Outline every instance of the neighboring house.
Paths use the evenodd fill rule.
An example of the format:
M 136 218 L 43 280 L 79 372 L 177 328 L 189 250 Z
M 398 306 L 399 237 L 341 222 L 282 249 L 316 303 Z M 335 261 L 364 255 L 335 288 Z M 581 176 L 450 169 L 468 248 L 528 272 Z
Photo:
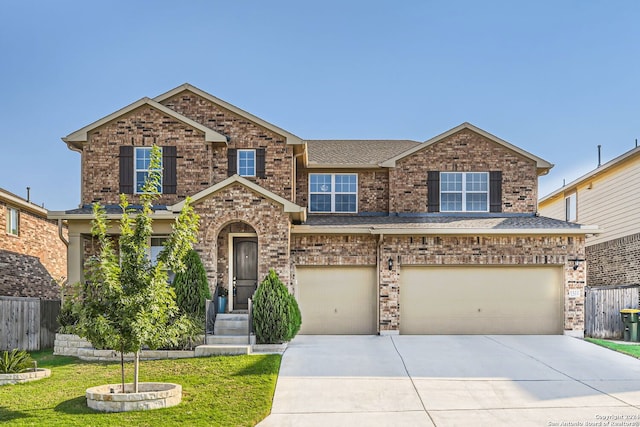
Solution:
M 155 207 L 153 247 L 159 247 L 188 195 L 201 218 L 198 248 L 212 285 L 230 288 L 230 310 L 245 310 L 249 298 L 270 267 L 275 269 L 296 296 L 303 315 L 302 334 L 434 334 L 445 333 L 562 334 L 583 335 L 585 264 L 572 261 L 584 257 L 584 235 L 589 231 L 580 225 L 537 216 L 538 176 L 547 173 L 552 164 L 467 123 L 423 143 L 403 140 L 304 140 L 187 83 L 153 99 L 144 98 L 63 138 L 69 148 L 82 154 L 82 205 L 77 209 L 50 213 L 50 218 L 69 221 L 69 281 L 81 280 L 83 260 L 95 252 L 90 235 L 91 202 L 105 204 L 110 218 L 119 218 L 118 195 L 125 192 L 133 205 L 148 169 L 149 149 L 155 142 L 163 151 L 162 193 Z
M 47 219 L 47 210 L 5 190 L 0 189 L 0 217 L 3 229 L 0 233 L 0 296 L 31 297 L 38 297 L 51 300 L 60 299 L 60 288 L 58 282 L 62 282 L 67 277 L 67 249 L 60 236 L 66 236 L 66 226 L 61 224 L 59 229 L 58 221 Z
M 636 147 L 575 180 L 541 199 L 539 203 L 540 213 L 547 216 L 574 222 L 596 224 L 603 229 L 599 235 L 586 235 L 586 258 L 588 262 L 587 277 L 590 286 L 601 286 L 635 284 L 640 283 L 640 159 L 640 148 Z

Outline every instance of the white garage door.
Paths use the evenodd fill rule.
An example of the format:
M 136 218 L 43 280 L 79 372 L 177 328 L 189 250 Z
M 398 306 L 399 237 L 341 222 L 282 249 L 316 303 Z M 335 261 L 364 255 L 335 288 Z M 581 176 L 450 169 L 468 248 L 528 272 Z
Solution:
M 561 334 L 563 330 L 563 271 L 560 267 L 418 267 L 402 266 L 400 278 L 400 334 Z
M 297 267 L 296 271 L 297 283 L 296 296 L 300 307 L 302 318 L 301 334 L 376 334 L 376 272 L 375 267 Z

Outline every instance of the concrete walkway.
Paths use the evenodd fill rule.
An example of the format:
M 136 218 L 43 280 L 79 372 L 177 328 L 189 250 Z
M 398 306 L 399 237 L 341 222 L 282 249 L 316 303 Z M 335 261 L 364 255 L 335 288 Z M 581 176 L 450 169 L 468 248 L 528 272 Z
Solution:
M 283 357 L 271 413 L 259 426 L 350 426 L 524 426 L 601 425 L 640 426 L 640 361 L 577 339 L 563 336 L 300 336 L 291 342 Z

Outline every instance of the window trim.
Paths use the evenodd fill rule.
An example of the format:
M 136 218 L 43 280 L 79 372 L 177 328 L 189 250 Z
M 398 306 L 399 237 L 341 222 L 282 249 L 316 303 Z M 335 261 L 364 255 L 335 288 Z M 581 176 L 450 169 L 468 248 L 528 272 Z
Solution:
M 446 171 L 441 171 L 439 177 L 439 204 L 440 202 L 439 210 L 440 212 L 463 213 L 483 213 L 490 212 L 491 203 L 490 178 L 491 180 L 490 172 L 486 171 L 468 171 L 464 172 Z M 467 179 L 467 174 L 484 174 L 486 178 L 487 191 L 475 191 L 466 189 Z M 462 176 L 461 191 L 443 191 L 442 187 L 443 179 L 443 174 L 459 174 Z M 467 210 L 467 202 L 466 198 L 467 194 L 486 194 L 486 210 Z M 461 194 L 462 210 L 449 210 L 443 209 L 444 205 L 442 198 L 443 194 Z
M 237 152 L 236 166 L 236 170 L 238 175 L 246 178 L 253 178 L 257 177 L 257 154 L 255 149 L 238 149 Z M 249 152 L 253 154 L 253 174 L 249 175 L 250 174 L 244 175 L 241 172 L 241 168 L 240 164 L 242 155 L 240 154 Z
M 576 222 L 578 217 L 577 212 L 577 193 L 575 192 L 564 198 L 565 202 L 565 221 L 570 222 Z
M 6 206 L 6 210 L 7 214 L 6 219 L 6 234 L 17 237 L 20 235 L 20 209 L 9 206 Z M 15 233 L 12 227 L 13 219 L 15 216 Z
M 308 173 L 308 205 L 309 213 L 330 213 L 347 214 L 358 213 L 358 195 L 359 191 L 358 182 L 358 173 Z M 317 192 L 311 192 L 311 177 L 315 175 L 329 175 L 331 178 L 331 190 L 329 193 Z M 355 192 L 336 192 L 335 187 L 335 180 L 336 176 L 355 176 L 355 185 L 356 189 Z M 355 195 L 355 211 L 335 211 L 335 196 L 338 195 Z M 314 211 L 311 207 L 311 196 L 316 194 L 321 195 L 330 195 L 331 199 L 331 211 Z
M 138 191 L 138 172 L 144 172 L 149 173 L 150 169 L 138 169 L 137 166 L 138 154 L 138 150 L 144 150 L 150 153 L 153 147 L 134 147 L 133 160 L 133 186 L 134 194 L 146 194 L 142 191 Z M 160 150 L 160 168 L 156 171 L 160 171 L 160 178 L 159 193 L 163 194 L 163 148 L 159 146 Z M 144 185 L 144 183 L 141 184 Z

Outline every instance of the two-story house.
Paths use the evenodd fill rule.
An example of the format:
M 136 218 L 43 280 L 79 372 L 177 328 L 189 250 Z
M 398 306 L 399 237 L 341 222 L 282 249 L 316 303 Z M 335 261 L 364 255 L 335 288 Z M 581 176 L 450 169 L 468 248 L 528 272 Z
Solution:
M 539 209 L 542 215 L 569 221 L 596 224 L 602 228 L 601 233 L 586 236 L 586 257 L 589 267 L 587 273 L 589 286 L 604 286 L 640 284 L 640 233 L 638 227 L 640 223 L 640 181 L 637 177 L 640 173 L 640 148 L 636 147 L 631 150 L 598 167 L 546 196 L 539 201 Z
M 584 246 L 585 226 L 537 216 L 537 179 L 553 165 L 466 122 L 425 142 L 402 140 L 305 140 L 186 83 L 153 99 L 144 98 L 63 138 L 69 148 L 82 154 L 82 191 L 80 208 L 51 214 L 50 218 L 65 218 L 69 225 L 69 280 L 81 280 L 83 260 L 94 251 L 90 235 L 91 203 L 97 201 L 107 206 L 110 218 L 119 218 L 118 195 L 125 192 L 134 205 L 148 169 L 150 147 L 156 143 L 163 151 L 162 194 L 156 207 L 152 246 L 160 245 L 188 195 L 201 218 L 198 247 L 212 285 L 231 288 L 230 311 L 247 309 L 247 300 L 269 268 L 274 268 L 298 300 L 303 318 L 302 333 L 313 334 L 582 334 L 584 328 L 583 295 L 585 273 Z
M 64 242 L 66 238 L 66 225 L 47 218 L 48 211 L 26 199 L 0 188 L 0 218 L 3 228 L 0 234 L 0 296 L 25 297 L 35 297 L 50 300 L 57 300 L 61 298 L 59 282 L 63 282 L 67 275 L 67 250 Z

